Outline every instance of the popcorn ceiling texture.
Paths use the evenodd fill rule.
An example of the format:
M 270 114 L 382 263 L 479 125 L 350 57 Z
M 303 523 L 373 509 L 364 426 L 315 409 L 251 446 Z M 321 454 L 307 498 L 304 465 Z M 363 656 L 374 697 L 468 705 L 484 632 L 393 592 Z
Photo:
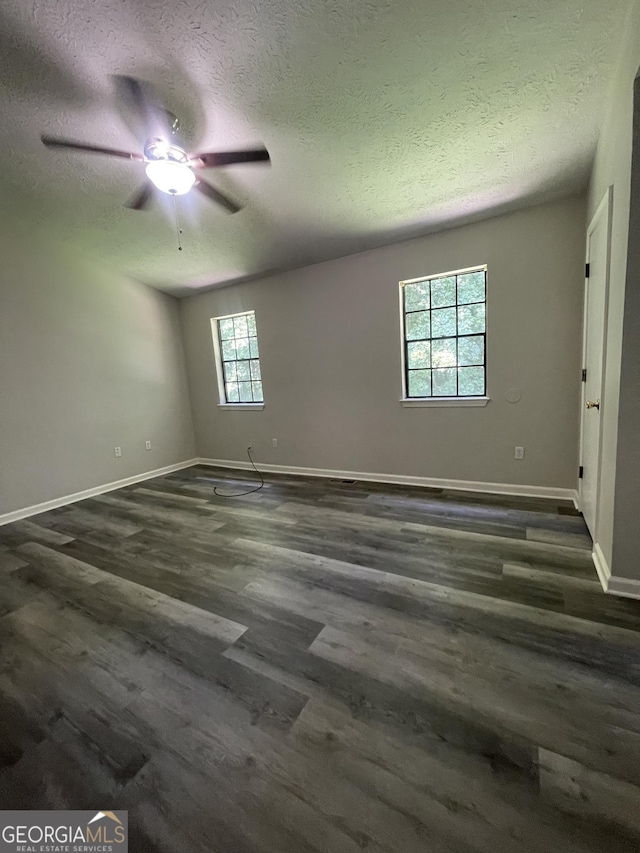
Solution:
M 218 0 L 54 0 L 4 0 L 0 13 L 1 213 L 42 229 L 65 246 L 175 294 L 348 253 L 582 189 L 588 177 L 628 0 L 377 0 Z M 238 166 L 206 173 L 210 181 L 247 206 L 231 217 L 195 193 L 179 201 L 185 251 L 177 252 L 171 198 L 157 198 L 150 213 L 134 213 L 121 206 L 143 178 L 142 164 L 44 149 L 38 139 L 41 132 L 140 151 L 144 140 L 114 92 L 112 74 L 130 74 L 152 81 L 182 122 L 185 140 L 191 149 L 212 150 L 265 143 L 272 155 L 273 167 Z

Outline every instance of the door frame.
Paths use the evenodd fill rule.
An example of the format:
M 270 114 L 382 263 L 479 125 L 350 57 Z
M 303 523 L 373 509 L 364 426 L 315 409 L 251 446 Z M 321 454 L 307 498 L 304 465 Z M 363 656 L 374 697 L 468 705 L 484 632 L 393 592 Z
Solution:
M 611 247 L 613 207 L 613 185 L 609 185 L 587 228 L 585 255 L 585 272 L 589 259 L 590 239 L 602 215 L 606 213 L 607 221 L 605 275 L 604 287 L 603 336 L 601 374 L 601 389 L 600 428 L 596 464 L 596 496 L 594 528 L 592 535 L 594 546 L 598 541 L 598 529 L 600 513 L 600 495 L 604 413 L 605 409 L 605 395 L 609 302 Z M 586 365 L 588 296 L 589 278 L 585 276 L 583 309 L 582 368 Z M 581 382 L 581 405 L 579 455 L 579 465 L 584 465 L 583 451 L 586 404 L 586 382 Z M 579 509 L 582 503 L 582 486 L 583 480 L 579 478 L 577 491 Z

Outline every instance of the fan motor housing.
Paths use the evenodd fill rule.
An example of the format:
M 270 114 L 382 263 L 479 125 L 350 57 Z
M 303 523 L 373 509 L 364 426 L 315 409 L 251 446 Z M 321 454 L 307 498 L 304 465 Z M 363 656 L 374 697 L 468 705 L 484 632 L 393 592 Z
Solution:
M 172 143 L 168 143 L 164 140 L 157 138 L 148 140 L 144 148 L 144 153 L 145 157 L 148 161 L 169 160 L 179 163 L 185 163 L 189 160 L 185 150 L 181 147 Z

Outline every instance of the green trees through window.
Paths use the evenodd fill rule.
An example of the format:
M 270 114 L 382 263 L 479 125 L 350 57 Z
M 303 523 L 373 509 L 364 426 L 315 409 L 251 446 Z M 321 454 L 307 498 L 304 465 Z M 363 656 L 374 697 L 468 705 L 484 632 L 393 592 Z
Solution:
M 226 403 L 247 403 L 264 402 L 255 316 L 255 312 L 251 311 L 241 314 L 215 319 L 219 344 L 220 359 L 222 367 L 222 377 L 218 377 L 224 385 L 224 398 Z
M 447 274 L 401 283 L 404 327 L 405 387 L 407 398 L 484 396 L 486 389 L 486 332 L 485 319 L 486 297 L 486 266 L 454 274 Z

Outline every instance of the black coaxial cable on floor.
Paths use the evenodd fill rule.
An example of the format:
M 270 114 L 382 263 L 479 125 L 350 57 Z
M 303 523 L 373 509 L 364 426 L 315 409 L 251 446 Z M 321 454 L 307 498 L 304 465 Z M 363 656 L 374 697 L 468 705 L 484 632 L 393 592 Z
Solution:
M 252 466 L 256 472 L 260 477 L 261 481 L 260 485 L 245 492 L 240 493 L 226 494 L 217 491 L 217 487 L 214 487 L 214 494 L 221 497 L 228 498 L 240 497 L 254 493 L 262 489 L 264 485 L 264 479 L 262 473 L 257 468 L 251 456 L 251 445 L 247 449 L 247 453 Z

